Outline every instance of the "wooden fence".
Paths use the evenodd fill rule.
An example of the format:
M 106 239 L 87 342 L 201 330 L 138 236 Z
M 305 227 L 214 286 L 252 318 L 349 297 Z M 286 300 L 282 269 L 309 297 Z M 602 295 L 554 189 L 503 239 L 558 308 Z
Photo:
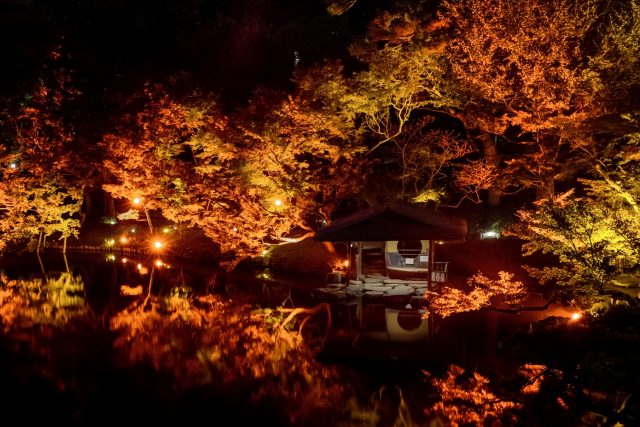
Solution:
M 116 247 L 115 246 L 97 245 L 67 245 L 66 249 L 67 253 L 71 252 L 78 253 L 111 253 L 125 255 L 144 255 L 148 252 L 146 250 L 138 247 L 128 246 L 124 247 L 120 246 Z M 45 249 L 51 249 L 63 251 L 63 245 L 56 243 L 47 243 Z

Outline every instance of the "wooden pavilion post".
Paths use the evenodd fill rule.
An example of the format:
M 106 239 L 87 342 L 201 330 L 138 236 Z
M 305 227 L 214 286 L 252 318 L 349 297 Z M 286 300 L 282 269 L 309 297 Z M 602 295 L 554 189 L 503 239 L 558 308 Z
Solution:
M 356 280 L 361 280 L 362 274 L 362 242 L 358 241 L 360 242 L 357 242 L 356 263 Z
M 434 267 L 434 257 L 435 245 L 433 240 L 428 240 L 429 249 L 428 256 L 428 265 L 427 270 L 428 276 L 427 280 L 428 286 L 428 290 L 431 291 L 432 289 L 432 274 Z

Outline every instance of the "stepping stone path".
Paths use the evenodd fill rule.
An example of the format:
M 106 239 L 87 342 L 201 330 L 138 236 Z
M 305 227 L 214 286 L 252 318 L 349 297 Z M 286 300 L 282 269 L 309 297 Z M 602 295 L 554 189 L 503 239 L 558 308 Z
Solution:
M 351 296 L 355 296 L 359 297 L 363 296 L 374 297 L 397 296 L 423 296 L 428 287 L 428 281 L 416 281 L 395 279 L 391 279 L 375 276 L 377 277 L 366 277 L 362 280 L 350 280 L 348 285 L 338 288 L 319 288 L 315 290 L 325 295 L 330 293 L 334 297 L 343 296 L 341 297 Z

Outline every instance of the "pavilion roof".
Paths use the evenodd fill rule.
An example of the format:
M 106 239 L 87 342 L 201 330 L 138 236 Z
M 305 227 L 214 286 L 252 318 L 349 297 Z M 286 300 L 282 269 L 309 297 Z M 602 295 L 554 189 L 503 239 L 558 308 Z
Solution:
M 344 218 L 339 218 L 317 232 L 315 238 L 320 241 L 378 241 L 401 240 L 456 240 L 465 239 L 467 232 L 467 226 L 466 221 L 431 209 L 405 204 L 392 204 L 362 209 Z

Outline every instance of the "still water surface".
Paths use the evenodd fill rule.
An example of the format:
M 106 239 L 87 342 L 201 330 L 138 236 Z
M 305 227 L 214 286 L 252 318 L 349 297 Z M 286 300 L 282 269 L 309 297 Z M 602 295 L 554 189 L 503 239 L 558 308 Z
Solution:
M 221 280 L 219 271 L 206 265 L 187 265 L 154 259 L 130 259 L 114 254 L 86 255 L 49 253 L 39 257 L 32 255 L 0 257 L 0 270 L 4 281 L 15 283 L 62 283 L 62 290 L 37 309 L 57 320 L 50 329 L 42 326 L 42 312 L 32 322 L 9 329 L 10 298 L 3 301 L 5 335 L 1 339 L 4 384 L 0 389 L 0 396 L 16 408 L 33 399 L 44 402 L 45 412 L 24 415 L 33 422 L 45 417 L 48 409 L 54 418 L 87 424 L 95 415 L 113 419 L 130 411 L 140 420 L 198 419 L 216 412 L 245 422 L 268 419 L 275 423 L 306 424 L 316 408 L 295 396 L 295 389 L 307 387 L 309 396 L 328 402 L 339 393 L 329 387 L 351 387 L 359 402 L 386 390 L 389 409 L 405 399 L 415 420 L 420 420 L 428 390 L 421 371 L 442 372 L 450 363 L 481 372 L 508 372 L 517 368 L 501 355 L 508 349 L 511 335 L 550 315 L 568 315 L 564 309 L 553 306 L 544 311 L 527 311 L 517 314 L 483 311 L 430 320 L 428 340 L 410 343 L 365 339 L 361 326 L 363 312 L 375 317 L 376 309 L 350 304 L 333 305 L 331 329 L 328 339 L 323 341 L 326 319 L 321 318 L 306 328 L 312 343 L 325 345 L 310 363 L 307 353 L 290 351 L 269 340 L 245 313 L 230 308 L 233 303 L 256 309 L 274 308 L 282 304 L 288 307 L 312 307 L 320 302 L 311 298 L 311 290 L 322 285 L 323 277 L 279 275 L 267 270 L 244 270 Z M 201 299 L 192 308 L 212 307 L 224 321 L 217 323 L 198 310 L 175 306 L 197 296 L 215 294 L 216 301 Z M 229 351 L 241 329 L 251 335 L 233 352 Z M 243 399 L 265 393 L 249 411 L 243 410 Z M 297 403 L 292 409 L 282 402 L 282 396 Z M 266 322 L 283 320 L 265 315 Z M 162 296 L 170 296 L 169 303 L 159 302 Z M 203 371 L 199 366 L 204 360 L 209 368 Z M 384 316 L 378 330 L 384 334 Z M 224 395 L 229 388 L 235 399 Z M 402 400 L 394 390 L 403 390 Z M 168 329 L 163 320 L 174 322 Z M 302 382 L 295 375 L 308 376 Z M 314 383 L 313 375 L 323 380 Z M 151 319 L 150 312 L 160 317 Z M 275 384 L 265 388 L 269 380 Z

